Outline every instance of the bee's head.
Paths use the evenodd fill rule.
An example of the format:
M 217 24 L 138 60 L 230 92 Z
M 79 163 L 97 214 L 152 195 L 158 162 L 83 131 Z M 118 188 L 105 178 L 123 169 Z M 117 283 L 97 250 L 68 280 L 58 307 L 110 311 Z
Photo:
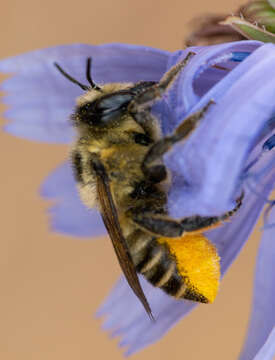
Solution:
M 148 81 L 146 82 L 140 82 L 135 84 L 131 83 L 111 83 L 99 86 L 93 82 L 91 75 L 91 58 L 87 58 L 86 75 L 88 81 L 90 85 L 88 86 L 79 82 L 66 73 L 56 62 L 55 65 L 60 72 L 68 79 L 79 86 L 86 91 L 83 95 L 78 98 L 77 102 L 77 106 L 72 118 L 75 126 L 88 126 L 101 128 L 118 126 L 124 115 L 127 111 L 129 103 L 141 92 L 147 87 L 152 86 L 155 82 Z

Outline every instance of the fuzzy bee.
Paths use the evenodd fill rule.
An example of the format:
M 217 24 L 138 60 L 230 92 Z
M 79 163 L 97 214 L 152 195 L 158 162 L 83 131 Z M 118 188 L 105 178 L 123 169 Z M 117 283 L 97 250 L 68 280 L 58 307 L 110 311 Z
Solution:
M 77 132 L 77 138 L 72 149 L 72 163 L 81 199 L 89 207 L 98 207 L 110 237 L 122 270 L 130 286 L 143 305 L 149 316 L 153 318 L 151 310 L 140 284 L 137 273 L 141 273 L 153 285 L 160 288 L 173 297 L 180 299 L 187 299 L 204 303 L 212 302 L 216 296 L 220 274 L 219 258 L 216 249 L 202 233 L 204 230 L 217 226 L 235 213 L 241 205 L 242 197 L 238 199 L 234 209 L 222 215 L 210 217 L 196 215 L 176 220 L 169 217 L 167 207 L 168 171 L 163 162 L 163 156 L 175 143 L 186 140 L 197 126 L 212 103 L 212 100 L 200 110 L 187 117 L 170 136 L 163 137 L 157 119 L 151 114 L 151 107 L 154 102 L 161 100 L 163 95 L 174 83 L 178 75 L 194 54 L 190 52 L 185 59 L 174 66 L 157 82 L 151 81 L 143 81 L 136 83 L 111 83 L 100 85 L 94 83 L 91 76 L 91 58 L 87 58 L 86 76 L 90 86 L 84 85 L 73 78 L 56 63 L 57 69 L 68 79 L 82 88 L 86 92 L 78 100 L 72 119 Z

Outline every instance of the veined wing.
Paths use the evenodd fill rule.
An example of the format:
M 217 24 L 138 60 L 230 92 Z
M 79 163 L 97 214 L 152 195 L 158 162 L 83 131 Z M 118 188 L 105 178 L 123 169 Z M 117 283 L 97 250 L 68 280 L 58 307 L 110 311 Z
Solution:
M 122 270 L 126 278 L 128 283 L 144 307 L 151 320 L 154 320 L 151 309 L 142 289 L 126 242 L 121 229 L 116 208 L 115 206 L 110 187 L 109 178 L 101 161 L 98 158 L 94 164 L 94 168 L 96 173 L 98 195 L 101 208 L 101 214 L 105 225 L 110 237 Z

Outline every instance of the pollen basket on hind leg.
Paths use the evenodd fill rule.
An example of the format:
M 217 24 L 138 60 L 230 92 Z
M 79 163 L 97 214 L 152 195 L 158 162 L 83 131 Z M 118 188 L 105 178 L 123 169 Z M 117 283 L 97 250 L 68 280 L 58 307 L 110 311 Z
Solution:
M 167 246 L 170 252 L 175 259 L 178 271 L 182 277 L 186 287 L 184 292 L 181 297 L 187 299 L 202 302 L 213 302 L 217 294 L 219 284 L 220 270 L 219 256 L 215 247 L 206 237 L 201 234 L 188 234 L 178 238 L 168 238 L 162 237 L 157 239 L 158 242 Z

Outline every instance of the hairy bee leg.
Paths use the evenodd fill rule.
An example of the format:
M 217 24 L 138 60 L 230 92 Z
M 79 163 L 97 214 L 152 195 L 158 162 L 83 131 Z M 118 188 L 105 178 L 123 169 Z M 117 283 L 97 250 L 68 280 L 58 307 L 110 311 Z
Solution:
M 185 58 L 174 66 L 168 71 L 164 75 L 159 82 L 146 89 L 135 97 L 128 106 L 128 110 L 131 114 L 135 114 L 139 112 L 141 108 L 145 108 L 151 105 L 155 101 L 159 100 L 167 89 L 173 84 L 181 70 L 185 67 L 190 60 L 195 54 L 194 52 L 189 52 Z
M 152 128 L 152 123 L 153 125 L 156 121 L 155 118 L 151 115 L 150 110 L 151 109 L 143 109 L 145 110 L 136 113 L 132 115 L 134 119 L 143 129 L 146 135 L 149 135 L 151 138 L 154 134 Z
M 203 108 L 187 117 L 176 129 L 173 135 L 163 138 L 158 141 L 150 148 L 145 157 L 142 164 L 142 169 L 145 175 L 152 179 L 153 179 L 155 173 L 160 173 L 160 166 L 163 168 L 162 170 L 164 178 L 159 181 L 165 180 L 164 172 L 165 168 L 163 165 L 153 165 L 155 161 L 160 159 L 167 151 L 169 151 L 174 144 L 188 137 L 195 130 L 201 119 L 202 119 L 209 108 L 215 102 L 211 99 Z
M 148 231 L 155 236 L 170 237 L 178 237 L 182 236 L 185 232 L 189 232 L 204 231 L 213 228 L 217 226 L 222 222 L 227 220 L 237 212 L 241 206 L 244 193 L 236 200 L 236 204 L 235 208 L 225 213 L 220 216 L 216 216 L 212 217 L 195 215 L 196 216 L 187 217 L 180 220 L 174 220 L 168 216 L 162 215 L 157 215 L 153 213 L 141 213 L 140 211 L 132 212 L 132 217 L 135 223 L 143 229 Z

